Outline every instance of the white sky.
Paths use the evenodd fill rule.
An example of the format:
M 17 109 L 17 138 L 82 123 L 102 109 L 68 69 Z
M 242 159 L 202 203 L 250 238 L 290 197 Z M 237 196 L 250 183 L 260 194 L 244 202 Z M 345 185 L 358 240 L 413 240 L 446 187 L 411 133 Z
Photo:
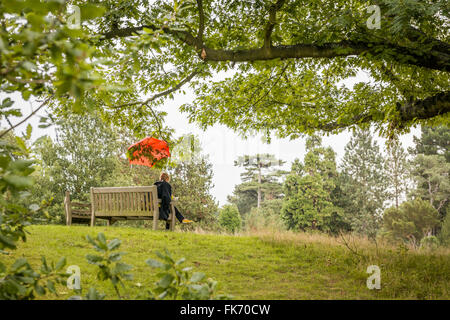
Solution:
M 245 154 L 268 153 L 274 154 L 277 158 L 287 161 L 284 168 L 289 169 L 292 161 L 297 158 L 303 159 L 305 152 L 305 140 L 302 138 L 291 141 L 287 139 L 277 139 L 273 138 L 271 144 L 262 143 L 261 135 L 244 140 L 236 133 L 221 125 L 216 125 L 203 132 L 196 124 L 189 124 L 186 115 L 181 113 L 178 109 L 181 104 L 192 101 L 193 97 L 191 90 L 185 90 L 187 95 L 177 94 L 173 100 L 167 100 L 163 107 L 167 112 L 166 125 L 176 129 L 175 135 L 179 136 L 183 134 L 192 133 L 196 134 L 200 140 L 204 154 L 208 155 L 210 161 L 213 165 L 214 178 L 213 179 L 214 187 L 211 192 L 221 206 L 226 203 L 227 196 L 231 194 L 235 185 L 241 183 L 240 174 L 244 169 L 234 166 L 234 160 Z M 323 136 L 323 142 L 324 146 L 331 146 L 336 153 L 338 164 L 344 153 L 344 148 L 351 135 L 347 130 L 337 135 Z M 46 134 L 54 138 L 54 128 L 38 129 L 39 115 L 46 115 L 41 111 L 27 122 L 33 126 L 33 139 Z M 20 108 L 25 116 L 39 105 L 36 101 L 32 103 L 24 101 L 18 94 L 10 97 L 16 102 L 15 106 Z M 420 129 L 412 128 L 411 133 L 401 137 L 402 145 L 406 148 L 413 145 L 412 135 L 420 136 Z M 344 83 L 351 86 L 356 82 L 368 80 L 366 74 L 360 74 L 354 79 L 349 80 Z M 23 132 L 27 126 L 26 122 L 16 129 L 16 133 Z M 381 148 L 384 149 L 384 140 L 376 137 Z M 4 120 L 0 123 L 0 127 L 8 127 Z M 13 124 L 19 122 L 18 118 L 10 119 Z M 0 93 L 0 99 L 3 100 L 6 96 Z

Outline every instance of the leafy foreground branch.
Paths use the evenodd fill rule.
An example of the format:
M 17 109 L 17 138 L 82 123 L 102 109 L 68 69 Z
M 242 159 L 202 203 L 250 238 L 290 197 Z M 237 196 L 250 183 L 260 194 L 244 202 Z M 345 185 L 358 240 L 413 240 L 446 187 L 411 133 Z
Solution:
M 166 299 L 173 300 L 177 299 L 192 300 L 223 300 L 233 298 L 228 295 L 216 295 L 217 282 L 210 278 L 206 279 L 205 273 L 197 272 L 190 274 L 192 267 L 184 267 L 181 265 L 185 262 L 185 258 L 175 260 L 166 248 L 163 253 L 157 251 L 156 254 L 161 260 L 149 259 L 145 262 L 152 268 L 159 269 L 157 276 L 159 279 L 155 284 L 154 288 L 150 289 L 144 289 L 137 295 L 136 299 L 161 300 Z M 124 280 L 132 280 L 133 276 L 128 272 L 134 267 L 125 263 L 121 262 L 121 258 L 126 253 L 117 251 L 122 243 L 119 239 L 114 239 L 108 242 L 103 234 L 99 233 L 95 240 L 89 236 L 85 237 L 92 244 L 94 248 L 100 254 L 96 255 L 89 254 L 86 257 L 89 263 L 98 266 L 97 279 L 103 281 L 110 281 L 119 299 L 123 299 L 124 295 L 120 292 L 120 288 L 126 289 Z M 99 292 L 94 288 L 90 288 L 84 299 L 104 299 L 105 295 Z M 73 297 L 81 300 L 81 296 Z
M 161 260 L 148 259 L 146 263 L 151 267 L 160 270 L 157 274 L 158 280 L 151 289 L 143 289 L 134 299 L 159 300 L 168 299 L 173 300 L 177 299 L 194 300 L 223 300 L 233 298 L 228 295 L 216 295 L 217 282 L 209 278 L 200 272 L 189 273 L 193 267 L 181 267 L 185 261 L 184 257 L 175 261 L 167 249 L 163 253 L 157 252 L 156 254 Z M 43 296 L 50 292 L 58 296 L 55 284 L 65 285 L 68 274 L 63 271 L 66 262 L 66 258 L 61 258 L 56 265 L 52 262 L 49 266 L 44 256 L 42 259 L 42 265 L 39 273 L 32 268 L 25 258 L 18 259 L 8 269 L 0 262 L 0 300 L 31 300 L 39 296 Z M 119 239 L 107 241 L 103 233 L 99 233 L 95 239 L 89 236 L 85 237 L 99 254 L 88 254 L 86 257 L 89 263 L 97 266 L 97 279 L 101 281 L 109 281 L 114 288 L 118 299 L 123 299 L 127 296 L 120 291 L 126 289 L 125 281 L 132 280 L 133 276 L 128 272 L 134 267 L 120 261 L 125 253 L 117 251 L 122 243 Z M 70 297 L 69 300 L 104 300 L 106 295 L 100 292 L 94 287 L 90 287 L 84 298 L 79 295 Z M 79 287 L 75 292 L 81 294 L 83 288 Z

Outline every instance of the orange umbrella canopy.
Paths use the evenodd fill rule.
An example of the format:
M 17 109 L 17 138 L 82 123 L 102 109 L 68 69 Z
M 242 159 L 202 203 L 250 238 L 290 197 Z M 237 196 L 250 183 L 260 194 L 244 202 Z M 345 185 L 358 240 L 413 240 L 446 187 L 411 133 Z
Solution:
M 148 137 L 132 145 L 128 148 L 127 155 L 130 164 L 145 165 L 143 166 L 153 167 L 156 162 L 164 158 L 171 157 L 169 147 L 165 141 L 161 140 L 152 137 Z

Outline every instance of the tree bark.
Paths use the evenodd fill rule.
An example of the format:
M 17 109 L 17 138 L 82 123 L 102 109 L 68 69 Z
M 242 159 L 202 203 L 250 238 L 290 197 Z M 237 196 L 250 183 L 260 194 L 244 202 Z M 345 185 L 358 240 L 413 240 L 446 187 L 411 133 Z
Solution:
M 397 108 L 399 116 L 399 126 L 401 127 L 406 123 L 413 120 L 420 120 L 429 119 L 450 112 L 450 91 L 441 92 L 433 96 L 424 99 L 420 99 L 409 102 L 402 105 L 398 103 Z M 318 125 L 318 129 L 325 131 L 331 131 L 342 128 L 345 128 L 353 124 L 370 122 L 375 120 L 374 115 L 370 114 L 360 114 L 346 121 L 338 122 L 335 121 Z M 377 117 L 383 118 L 383 115 L 377 115 Z
M 331 58 L 343 56 L 359 55 L 369 53 L 376 57 L 379 53 L 380 49 L 389 49 L 390 58 L 397 61 L 401 64 L 409 64 L 431 69 L 450 72 L 450 49 L 446 46 L 436 46 L 427 52 L 417 52 L 417 50 L 394 44 L 383 42 L 373 42 L 369 41 L 363 42 L 344 41 L 321 44 L 323 45 L 301 43 L 292 45 L 285 45 L 271 46 L 270 41 L 270 35 L 273 29 L 274 25 L 269 22 L 265 34 L 265 44 L 259 48 L 251 48 L 240 50 L 232 50 L 209 48 L 203 41 L 203 25 L 197 38 L 188 31 L 180 30 L 172 30 L 167 27 L 160 27 L 148 24 L 148 25 L 124 28 L 117 28 L 103 34 L 103 39 L 107 40 L 120 37 L 126 37 L 136 35 L 145 28 L 153 30 L 161 30 L 177 39 L 187 45 L 192 47 L 197 50 L 200 58 L 206 61 L 220 61 L 243 62 L 259 61 L 279 59 L 322 58 Z

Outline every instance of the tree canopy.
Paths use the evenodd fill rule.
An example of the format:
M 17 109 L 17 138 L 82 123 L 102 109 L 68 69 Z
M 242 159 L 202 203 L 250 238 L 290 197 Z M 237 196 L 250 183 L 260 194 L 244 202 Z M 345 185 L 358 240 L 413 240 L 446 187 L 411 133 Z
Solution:
M 184 90 L 188 84 L 195 94 L 194 102 L 181 106 L 190 119 L 205 127 L 219 123 L 245 134 L 255 130 L 292 138 L 317 130 L 336 132 L 349 126 L 375 123 L 383 134 L 406 129 L 419 121 L 448 122 L 450 53 L 448 26 L 449 14 L 447 1 L 419 1 L 379 0 L 374 2 L 380 9 L 380 28 L 369 28 L 367 21 L 374 18 L 367 10 L 373 1 L 319 1 L 282 0 L 240 1 L 218 0 L 132 0 L 63 1 L 1 0 L 1 88 L 6 92 L 20 91 L 26 99 L 32 94 L 41 98 L 46 96 L 58 112 L 100 109 L 104 118 L 129 127 L 138 132 L 151 131 L 167 137 L 171 132 L 160 122 L 166 111 L 158 108 L 177 91 Z M 68 22 L 72 16 L 67 12 L 68 4 L 79 6 L 81 14 L 80 29 L 73 28 Z M 344 85 L 344 81 L 353 79 L 359 72 L 365 73 L 371 80 L 354 83 L 353 87 Z M 214 76 L 224 74 L 221 80 Z

